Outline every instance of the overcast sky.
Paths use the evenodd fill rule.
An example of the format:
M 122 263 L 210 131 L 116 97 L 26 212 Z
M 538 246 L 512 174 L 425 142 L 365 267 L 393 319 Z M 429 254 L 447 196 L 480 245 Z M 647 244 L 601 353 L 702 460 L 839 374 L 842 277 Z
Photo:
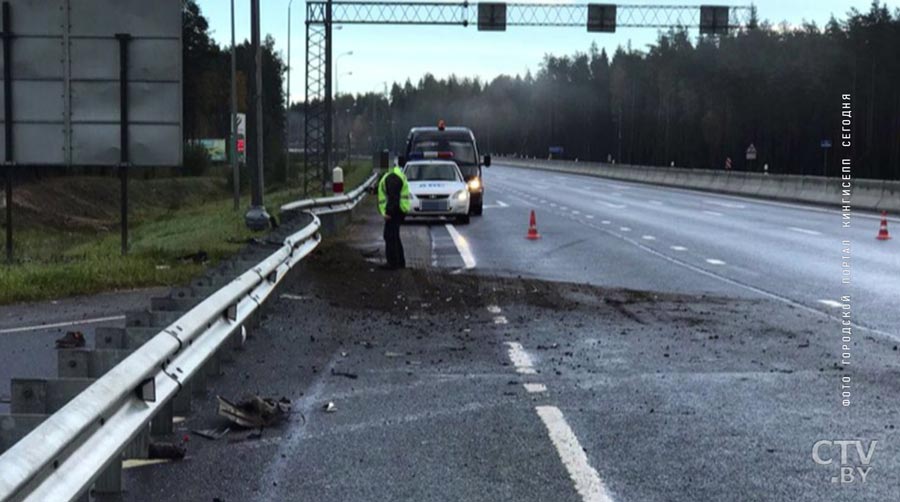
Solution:
M 473 27 L 345 26 L 334 34 L 334 55 L 354 51 L 338 60 L 338 91 L 360 93 L 383 89 L 383 82 L 404 81 L 408 78 L 416 81 L 427 72 L 442 78 L 451 74 L 489 79 L 501 74 L 524 74 L 527 69 L 534 72 L 545 54 L 563 55 L 588 50 L 592 41 L 612 55 L 617 46 L 631 44 L 635 48 L 642 48 L 656 39 L 657 31 L 653 29 L 621 28 L 614 34 L 588 34 L 584 28 L 510 28 L 505 32 L 479 32 Z M 823 25 L 833 13 L 840 20 L 853 7 L 865 11 L 869 9 L 871 0 L 758 0 L 755 4 L 761 19 L 777 23 L 785 21 L 796 26 L 808 20 Z M 291 8 L 291 65 L 293 69 L 291 80 L 291 100 L 303 100 L 305 53 L 305 1 L 295 0 Z M 289 0 L 262 0 L 261 5 L 262 32 L 273 36 L 283 58 L 287 59 L 287 24 Z M 214 39 L 221 45 L 230 45 L 230 0 L 197 0 L 202 12 L 209 20 Z M 249 38 L 249 0 L 235 0 L 236 22 L 237 42 Z M 629 2 L 633 4 L 684 4 L 684 0 L 653 0 L 649 2 Z M 696 4 L 707 3 L 746 6 L 745 2 L 704 2 Z M 893 10 L 900 6 L 900 0 L 891 0 L 885 3 Z

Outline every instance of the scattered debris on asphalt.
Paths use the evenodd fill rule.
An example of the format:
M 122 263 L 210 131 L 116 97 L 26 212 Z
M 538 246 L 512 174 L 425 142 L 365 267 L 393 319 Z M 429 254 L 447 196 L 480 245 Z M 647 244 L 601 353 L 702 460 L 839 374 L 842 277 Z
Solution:
M 212 440 L 216 440 L 220 439 L 226 435 L 230 431 L 230 427 L 221 427 L 223 428 L 211 429 L 197 429 L 191 430 L 192 433 L 204 438 Z
M 334 376 L 342 376 L 351 379 L 358 379 L 358 375 L 356 374 L 343 371 L 336 370 L 332 368 L 331 371 L 331 375 Z
M 148 449 L 148 459 L 159 459 L 180 460 L 184 458 L 186 454 L 186 448 L 172 443 L 150 443 Z
M 306 301 L 310 299 L 310 297 L 306 295 L 301 295 L 295 294 L 285 293 L 281 295 L 282 300 L 283 299 L 298 301 Z
M 259 396 L 254 396 L 235 404 L 221 396 L 217 396 L 218 404 L 217 414 L 242 427 L 249 428 L 257 428 L 271 426 L 285 419 L 291 413 L 291 401 L 283 397 L 277 400 L 273 398 L 263 398 Z
M 385 356 L 391 358 L 401 357 L 405 355 L 405 354 L 397 352 L 394 352 L 388 351 L 384 353 Z
M 322 408 L 324 412 L 331 413 L 336 411 L 336 407 L 334 403 L 330 401 L 328 401 Z
M 86 341 L 84 335 L 79 331 L 69 331 L 63 336 L 55 341 L 56 348 L 61 349 L 79 348 L 86 346 Z

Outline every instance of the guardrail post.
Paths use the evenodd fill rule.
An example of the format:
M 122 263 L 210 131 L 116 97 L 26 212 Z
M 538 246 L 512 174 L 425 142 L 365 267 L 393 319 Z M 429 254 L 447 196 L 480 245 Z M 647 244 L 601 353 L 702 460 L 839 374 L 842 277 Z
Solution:
M 150 434 L 154 436 L 161 436 L 173 433 L 174 401 L 171 400 L 161 407 L 151 421 Z
M 94 489 L 95 493 L 109 494 L 122 492 L 122 462 L 120 457 L 116 457 L 111 463 L 100 475 L 95 482 Z
M 191 403 L 192 387 L 190 382 L 182 382 L 182 386 L 180 389 L 172 399 L 173 409 L 173 415 L 185 416 L 191 412 Z

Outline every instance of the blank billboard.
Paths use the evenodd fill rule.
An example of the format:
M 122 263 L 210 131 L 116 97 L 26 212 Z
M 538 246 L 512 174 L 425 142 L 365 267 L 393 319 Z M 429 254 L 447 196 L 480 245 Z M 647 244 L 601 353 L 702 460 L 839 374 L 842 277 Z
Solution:
M 120 44 L 117 34 L 128 34 L 126 74 L 129 164 L 137 166 L 176 166 L 182 163 L 182 82 L 181 0 L 8 0 L 9 32 L 2 42 L 9 44 L 13 161 L 16 165 L 97 166 L 119 165 L 121 157 Z M 6 80 L 0 88 L 0 156 L 6 152 L 6 109 L 4 103 Z M 0 52 L 0 76 L 5 72 L 6 59 Z

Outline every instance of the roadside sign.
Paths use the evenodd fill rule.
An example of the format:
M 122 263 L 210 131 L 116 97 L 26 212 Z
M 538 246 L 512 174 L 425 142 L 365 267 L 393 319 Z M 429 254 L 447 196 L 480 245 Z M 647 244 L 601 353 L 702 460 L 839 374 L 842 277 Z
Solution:
M 246 114 L 242 113 L 236 114 L 237 123 L 236 132 L 239 137 L 246 137 Z
M 825 139 L 823 139 L 820 144 L 821 148 L 826 149 L 830 148 L 832 147 L 832 143 L 831 140 Z
M 757 156 L 757 151 L 755 146 L 751 143 L 747 149 L 746 152 L 746 160 L 756 160 Z
M 238 154 L 238 161 L 242 163 L 246 162 L 245 137 L 246 139 L 246 114 L 242 113 L 238 113 L 236 116 L 237 125 L 236 123 L 236 150 Z

